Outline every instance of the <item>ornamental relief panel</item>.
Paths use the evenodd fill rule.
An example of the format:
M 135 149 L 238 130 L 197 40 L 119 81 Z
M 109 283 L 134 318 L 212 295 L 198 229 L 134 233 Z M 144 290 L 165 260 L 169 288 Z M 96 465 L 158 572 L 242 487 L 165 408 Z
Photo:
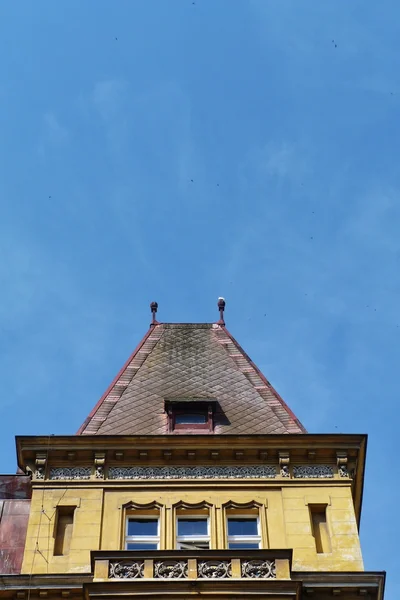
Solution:
M 108 478 L 113 479 L 172 479 L 176 480 L 183 479 L 254 479 L 274 478 L 276 475 L 276 467 L 272 466 L 226 466 L 172 467 L 109 467 Z
M 183 560 L 184 561 L 165 560 L 167 561 L 156 561 L 154 564 L 154 577 L 163 579 L 182 578 L 188 578 L 188 562 Z
M 202 561 L 198 563 L 198 578 L 232 578 L 232 571 L 231 562 L 227 560 L 209 560 L 207 561 Z
M 119 562 L 110 562 L 109 567 L 109 578 L 127 579 L 144 578 L 144 561 L 121 561 Z
M 301 466 L 293 466 L 293 474 L 294 478 L 333 478 L 334 475 L 332 466 L 322 465 L 305 465 Z
M 281 464 L 278 473 L 278 467 L 271 465 L 239 466 L 161 466 L 157 467 L 143 466 L 126 467 L 112 466 L 108 470 L 104 467 L 104 460 L 96 462 L 94 467 L 52 467 L 49 471 L 49 480 L 87 480 L 93 478 L 97 480 L 109 479 L 114 480 L 184 480 L 245 479 L 273 479 L 278 476 L 286 478 L 334 478 L 334 467 L 330 465 L 310 464 L 293 466 L 292 475 L 287 464 Z M 349 471 L 346 464 L 338 464 L 337 477 L 342 478 L 354 477 L 354 473 Z M 34 474 L 35 479 L 45 479 L 45 466 L 38 465 Z
M 275 561 L 264 560 L 251 560 L 247 561 L 242 561 L 242 577 L 247 578 L 260 578 L 267 579 L 276 578 L 276 568 Z
M 91 467 L 60 467 L 58 468 L 50 468 L 50 474 L 49 479 L 54 480 L 83 480 L 90 479 L 92 470 Z

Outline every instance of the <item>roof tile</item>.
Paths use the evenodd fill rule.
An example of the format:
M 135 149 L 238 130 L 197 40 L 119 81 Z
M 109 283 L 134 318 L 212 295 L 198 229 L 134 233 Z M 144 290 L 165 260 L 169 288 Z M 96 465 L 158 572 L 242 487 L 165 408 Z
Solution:
M 164 410 L 164 401 L 168 398 L 213 398 L 219 402 L 215 417 L 215 434 L 241 433 L 245 434 L 294 433 L 305 433 L 305 429 L 247 355 L 224 327 L 216 324 L 158 324 L 152 327 L 105 394 L 100 400 L 78 433 L 89 434 L 152 435 L 167 433 L 167 420 Z

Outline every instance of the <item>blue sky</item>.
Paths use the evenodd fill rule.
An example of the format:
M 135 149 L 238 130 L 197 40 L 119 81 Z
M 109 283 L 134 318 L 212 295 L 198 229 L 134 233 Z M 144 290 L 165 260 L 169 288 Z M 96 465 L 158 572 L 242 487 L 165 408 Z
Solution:
M 311 432 L 369 432 L 368 463 L 361 534 L 367 570 L 389 570 L 386 600 L 399 598 L 400 588 L 394 580 L 398 560 L 397 453 L 395 430 L 399 396 L 400 286 L 400 171 L 398 165 L 400 146 L 400 9 L 396 0 L 322 0 L 137 0 L 2 2 L 0 6 L 0 336 L 1 420 L 7 433 L 0 439 L 0 471 L 15 471 L 14 434 L 74 433 L 149 326 L 149 301 L 158 300 L 160 321 L 211 321 L 217 319 L 216 297 L 227 297 L 226 325 Z

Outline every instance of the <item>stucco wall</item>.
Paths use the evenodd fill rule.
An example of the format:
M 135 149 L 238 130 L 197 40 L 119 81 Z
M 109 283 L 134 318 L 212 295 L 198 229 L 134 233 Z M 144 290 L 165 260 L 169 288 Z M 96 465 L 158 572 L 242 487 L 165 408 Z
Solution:
M 250 507 L 244 507 L 239 511 L 254 510 L 259 511 L 263 548 L 293 548 L 293 566 L 294 570 L 345 571 L 363 571 L 363 565 L 350 487 L 350 483 L 331 484 L 318 482 L 306 485 L 296 484 L 253 486 L 247 482 L 236 482 L 231 484 L 197 485 L 170 484 L 166 486 L 159 484 L 124 485 L 103 488 L 96 485 L 87 486 L 71 484 L 64 488 L 46 488 L 44 493 L 39 489 L 34 490 L 22 571 L 27 574 L 33 568 L 33 573 L 60 572 L 90 572 L 90 550 L 117 550 L 123 548 L 123 535 L 126 512 L 125 506 L 132 502 L 136 506 L 130 510 L 154 510 L 160 513 L 160 549 L 173 549 L 175 545 L 175 521 L 177 506 L 180 502 L 195 505 L 203 502 L 207 504 L 210 518 L 211 548 L 218 549 L 226 548 L 225 505 L 230 502 L 239 506 L 248 503 Z M 76 506 L 70 552 L 68 556 L 53 556 L 56 506 Z M 323 504 L 327 506 L 327 520 L 332 549 L 328 554 L 317 554 L 310 524 L 309 504 Z M 36 541 L 41 552 L 35 553 Z M 41 513 L 42 496 L 45 513 Z M 155 502 L 154 508 L 145 507 Z

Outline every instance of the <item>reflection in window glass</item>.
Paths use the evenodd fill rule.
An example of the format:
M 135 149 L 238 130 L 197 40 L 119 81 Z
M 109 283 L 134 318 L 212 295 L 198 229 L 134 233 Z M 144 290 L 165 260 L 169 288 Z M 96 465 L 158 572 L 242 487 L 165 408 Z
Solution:
M 175 424 L 204 424 L 207 422 L 207 418 L 205 414 L 199 413 L 178 413 L 175 417 Z
M 156 543 L 147 543 L 143 542 L 131 543 L 127 542 L 127 549 L 130 550 L 157 550 L 158 548 L 158 544 Z
M 159 546 L 159 522 L 157 518 L 128 518 L 127 522 L 125 544 L 126 549 L 131 550 L 156 550 Z
M 127 532 L 128 536 L 156 536 L 158 527 L 158 519 L 129 519 L 128 524 L 128 530 Z
M 259 547 L 259 543 L 243 542 L 241 543 L 229 543 L 229 549 L 234 549 L 238 550 L 243 549 L 258 549 Z
M 257 518 L 228 518 L 228 535 L 231 536 L 247 536 L 258 535 Z
M 261 537 L 259 531 L 259 526 L 258 519 L 254 517 L 228 517 L 228 547 L 231 549 L 256 549 L 260 548 Z
M 197 519 L 192 519 L 178 518 L 178 536 L 189 535 L 208 535 L 207 526 L 207 518 Z
M 203 517 L 183 518 L 178 517 L 177 524 L 177 548 L 179 549 L 196 550 L 209 549 L 210 545 L 209 531 L 208 518 Z

